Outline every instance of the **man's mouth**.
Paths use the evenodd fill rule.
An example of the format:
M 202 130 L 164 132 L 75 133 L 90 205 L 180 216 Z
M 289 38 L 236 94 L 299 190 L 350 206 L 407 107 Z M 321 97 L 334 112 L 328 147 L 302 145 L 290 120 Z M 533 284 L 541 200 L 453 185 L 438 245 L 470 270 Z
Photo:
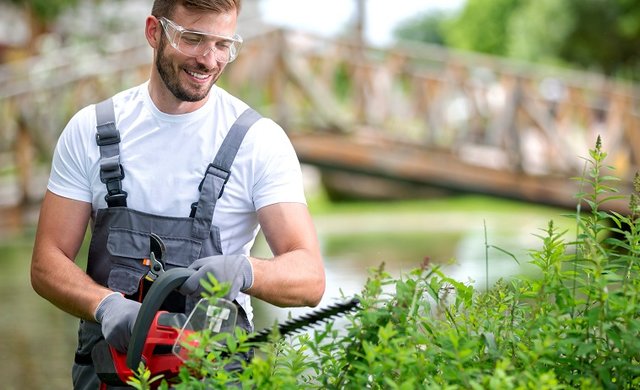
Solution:
M 185 70 L 185 72 L 194 78 L 201 81 L 207 80 L 207 79 L 212 76 L 208 74 L 199 73 L 187 70 Z

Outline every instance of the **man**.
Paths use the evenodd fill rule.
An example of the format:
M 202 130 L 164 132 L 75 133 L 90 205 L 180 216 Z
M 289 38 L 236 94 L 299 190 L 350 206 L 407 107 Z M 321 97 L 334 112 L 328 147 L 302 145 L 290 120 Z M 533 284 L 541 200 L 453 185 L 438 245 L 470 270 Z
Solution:
M 271 120 L 260 118 L 246 104 L 214 85 L 227 64 L 235 58 L 241 41 L 235 30 L 241 0 L 155 0 L 144 33 L 155 55 L 148 82 L 115 95 L 111 100 L 82 109 L 69 121 L 56 146 L 48 188 L 42 205 L 31 266 L 32 285 L 39 294 L 67 312 L 80 318 L 79 343 L 73 370 L 74 388 L 95 388 L 99 385 L 90 357 L 91 348 L 102 337 L 119 350 L 126 350 L 140 303 L 130 298 L 140 297 L 147 266 L 141 260 L 149 256 L 149 240 L 152 232 L 166 244 L 165 267 L 189 267 L 195 271 L 180 290 L 195 299 L 201 294 L 200 279 L 211 273 L 220 281 L 232 284 L 228 298 L 239 306 L 239 324 L 250 331 L 252 315 L 249 295 L 279 306 L 316 306 L 324 293 L 325 277 L 316 234 L 305 203 L 299 164 L 292 147 L 283 130 Z M 274 255 L 271 260 L 247 257 L 260 227 Z M 86 273 L 74 263 L 89 221 L 93 230 Z

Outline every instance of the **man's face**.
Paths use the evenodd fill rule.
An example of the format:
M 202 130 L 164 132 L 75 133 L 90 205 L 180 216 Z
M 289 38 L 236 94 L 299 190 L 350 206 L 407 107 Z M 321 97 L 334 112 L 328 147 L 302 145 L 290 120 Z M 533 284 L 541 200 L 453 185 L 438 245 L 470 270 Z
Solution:
M 215 60 L 213 53 L 209 53 L 205 56 L 193 57 L 183 54 L 171 46 L 163 30 L 162 32 L 156 55 L 156 67 L 160 76 L 168 90 L 180 101 L 189 102 L 197 102 L 204 99 L 220 76 L 226 64 Z M 220 14 L 199 14 L 186 12 L 181 6 L 173 16 L 174 22 L 192 30 L 213 33 L 230 36 L 234 34 L 236 23 L 236 12 Z

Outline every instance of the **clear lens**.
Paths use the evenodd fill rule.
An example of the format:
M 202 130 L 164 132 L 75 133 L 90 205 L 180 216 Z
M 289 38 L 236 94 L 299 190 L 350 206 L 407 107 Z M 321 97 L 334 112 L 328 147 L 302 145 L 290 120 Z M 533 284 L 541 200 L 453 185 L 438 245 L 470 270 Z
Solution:
M 236 58 L 238 43 L 225 37 L 214 36 L 207 34 L 185 31 L 182 32 L 177 40 L 177 49 L 186 55 L 195 56 L 206 56 L 209 52 L 213 52 L 216 60 L 220 62 L 229 62 Z
M 182 27 L 165 18 L 160 18 L 161 23 L 168 39 L 172 46 L 184 54 L 190 56 L 204 56 L 212 52 L 216 61 L 225 63 L 233 61 L 237 56 L 243 39 L 237 34 L 233 37 L 227 37 L 218 35 L 186 30 Z

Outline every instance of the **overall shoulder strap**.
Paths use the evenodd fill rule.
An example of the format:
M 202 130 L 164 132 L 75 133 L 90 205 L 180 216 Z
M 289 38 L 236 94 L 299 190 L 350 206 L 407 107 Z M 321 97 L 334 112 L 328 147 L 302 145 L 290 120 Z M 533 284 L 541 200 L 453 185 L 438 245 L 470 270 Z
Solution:
M 106 185 L 107 193 L 105 197 L 108 207 L 126 207 L 126 203 L 127 193 L 122 190 L 121 182 L 124 177 L 124 171 L 120 161 L 119 142 L 120 144 L 120 134 L 115 124 L 115 114 L 112 99 L 110 98 L 95 105 L 97 123 L 96 128 L 96 142 L 100 150 L 100 181 Z
M 192 233 L 193 236 L 201 239 L 208 237 L 211 226 L 214 211 L 217 200 L 222 196 L 226 184 L 231 174 L 231 167 L 239 149 L 247 132 L 252 125 L 262 117 L 255 110 L 248 108 L 239 116 L 230 129 L 212 163 L 208 166 L 203 179 L 200 185 L 200 197 L 197 203 L 192 204 L 191 217 L 195 218 Z

